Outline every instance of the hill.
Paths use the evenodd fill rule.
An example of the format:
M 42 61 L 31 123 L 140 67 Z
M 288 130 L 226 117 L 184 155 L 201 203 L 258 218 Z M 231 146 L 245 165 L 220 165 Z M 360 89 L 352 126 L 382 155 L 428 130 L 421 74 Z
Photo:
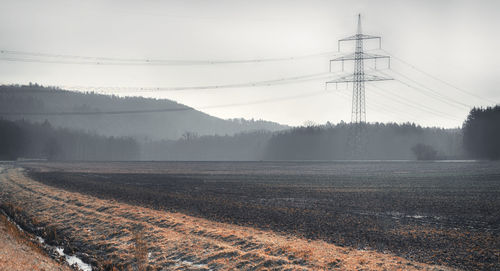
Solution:
M 0 86 L 0 116 L 5 119 L 12 120 L 24 119 L 33 122 L 43 122 L 47 120 L 56 127 L 67 128 L 86 131 L 107 136 L 131 136 L 141 141 L 148 140 L 179 139 L 186 133 L 201 135 L 230 135 L 246 131 L 264 130 L 275 131 L 288 128 L 283 125 L 269 121 L 236 119 L 226 120 L 212 116 L 171 100 L 139 97 L 120 97 L 112 95 L 104 95 L 91 92 L 83 93 L 70 91 L 30 84 L 21 86 L 17 85 L 6 85 Z

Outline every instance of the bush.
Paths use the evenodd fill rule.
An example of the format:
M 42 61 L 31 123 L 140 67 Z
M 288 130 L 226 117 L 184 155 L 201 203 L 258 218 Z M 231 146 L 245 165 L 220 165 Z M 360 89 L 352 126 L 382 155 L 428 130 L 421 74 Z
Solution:
M 437 151 L 431 146 L 419 143 L 414 146 L 411 149 L 418 160 L 436 160 L 437 156 Z

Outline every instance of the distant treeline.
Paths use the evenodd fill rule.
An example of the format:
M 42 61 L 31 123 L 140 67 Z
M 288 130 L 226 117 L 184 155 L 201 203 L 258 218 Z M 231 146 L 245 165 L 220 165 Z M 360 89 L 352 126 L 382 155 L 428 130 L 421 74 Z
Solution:
M 436 152 L 436 159 L 443 158 L 450 159 L 462 157 L 462 141 L 460 129 L 423 128 L 414 124 L 379 123 L 369 124 L 353 124 L 341 123 L 337 125 L 328 124 L 319 126 L 300 127 L 277 133 L 271 138 L 266 155 L 267 159 L 274 160 L 334 160 L 357 159 L 379 159 L 383 160 L 402 159 L 415 159 L 417 155 L 414 150 L 417 145 L 424 144 L 433 148 Z M 354 139 L 356 133 L 356 129 L 361 129 L 361 138 L 357 143 Z M 362 153 L 352 153 L 357 148 Z
M 359 126 L 347 123 L 318 125 L 299 127 L 277 132 L 262 131 L 242 133 L 231 136 L 198 136 L 193 133 L 185 133 L 182 139 L 175 141 L 150 142 L 145 144 L 143 150 L 143 158 L 147 160 L 335 160 L 358 159 L 416 159 L 423 160 L 446 159 L 500 159 L 500 106 L 482 109 L 478 108 L 472 109 L 462 129 L 425 128 L 411 123 L 401 124 L 387 123 L 362 124 L 363 136 L 361 140 L 363 151 L 360 156 L 354 157 L 352 152 L 353 146 L 352 138 Z
M 54 160 L 336 160 L 359 159 L 420 159 L 424 160 L 445 159 L 500 159 L 500 106 L 483 109 L 476 108 L 471 111 L 462 129 L 425 128 L 414 124 L 377 123 L 361 125 L 363 132 L 361 156 L 353 157 L 352 149 L 354 129 L 359 129 L 359 125 L 341 123 L 336 125 L 328 124 L 294 128 L 281 132 L 257 131 L 240 133 L 232 136 L 200 136 L 192 132 L 187 132 L 178 140 L 149 141 L 138 143 L 135 139 L 124 137 L 108 137 L 81 131 L 53 127 L 48 121 L 41 123 L 32 123 L 24 120 L 14 121 L 0 120 L 0 159 L 5 160 L 24 158 L 40 158 Z
M 238 119 L 222 120 L 169 100 L 160 100 L 137 97 L 126 98 L 92 93 L 78 93 L 35 85 L 24 86 L 0 86 L 0 159 L 39 158 L 58 160 L 296 160 L 407 159 L 432 160 L 439 159 L 500 159 L 500 107 L 473 108 L 461 128 L 453 129 L 431 128 L 422 127 L 415 124 L 373 123 L 355 125 L 342 122 L 338 124 L 311 125 L 303 127 L 289 128 L 272 122 Z M 150 110 L 168 110 L 160 113 L 151 112 L 130 114 L 126 112 L 145 109 Z M 362 136 L 357 143 L 353 141 L 356 129 L 362 129 Z M 354 144 L 360 145 L 361 153 L 353 154 Z
M 175 141 L 148 142 L 144 145 L 142 157 L 147 160 L 327 160 L 372 159 L 388 160 L 395 159 L 415 159 L 424 160 L 447 159 L 500 159 L 500 105 L 483 109 L 477 108 L 472 109 L 462 128 L 453 129 L 433 128 L 422 127 L 412 123 L 401 124 L 391 123 L 371 123 L 361 125 L 363 135 L 360 141 L 362 152 L 360 156 L 353 156 L 353 137 L 356 129 L 360 129 L 360 125 L 344 123 L 337 124 L 313 125 L 274 132 L 265 131 L 241 133 L 233 136 L 198 136 L 193 133 L 185 133 L 182 139 Z
M 245 133 L 241 133 L 234 136 L 197 136 L 188 132 L 181 140 L 175 141 L 149 142 L 143 150 L 143 158 L 147 160 L 336 160 L 359 159 L 447 159 L 464 158 L 462 143 L 461 129 L 424 128 L 413 124 L 387 124 L 379 123 L 363 125 L 364 143 L 362 156 L 353 157 L 351 140 L 356 126 L 351 124 L 342 123 L 337 125 L 329 124 L 294 128 L 284 131 L 271 133 L 265 131 Z
M 237 160 L 262 160 L 266 158 L 265 154 L 268 147 L 268 142 L 274 133 L 267 131 L 255 131 L 236 134 L 232 136 L 199 136 L 194 133 L 190 132 L 184 134 L 180 140 L 151 141 L 143 144 L 142 159 L 147 160 L 194 160 L 198 161 L 207 160 L 222 160 L 226 161 Z
M 23 120 L 14 122 L 0 119 L 0 160 L 14 160 L 19 158 L 36 159 L 61 160 L 137 160 L 140 156 L 140 146 L 136 141 L 130 138 L 107 137 L 84 132 L 60 128 L 54 128 L 50 123 L 46 121 L 42 123 L 31 123 Z
M 476 108 L 472 109 L 463 126 L 464 142 L 464 146 L 467 152 L 472 158 L 487 159 L 492 159 L 496 160 L 500 159 L 500 106 L 484 108 Z

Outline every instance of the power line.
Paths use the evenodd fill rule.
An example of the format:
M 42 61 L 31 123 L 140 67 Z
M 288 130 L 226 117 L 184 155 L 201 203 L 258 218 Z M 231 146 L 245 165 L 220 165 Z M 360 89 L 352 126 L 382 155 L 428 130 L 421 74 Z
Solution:
M 383 112 L 387 112 L 386 116 L 389 116 L 393 118 L 395 117 L 401 119 L 399 120 L 408 121 L 408 119 L 412 120 L 414 122 L 418 122 L 418 119 L 413 114 L 409 113 L 406 111 L 402 111 L 398 108 L 394 107 L 395 106 L 391 103 L 385 103 L 380 101 L 386 101 L 382 99 L 376 99 L 380 97 L 375 96 L 371 98 L 370 102 L 371 101 L 368 105 L 367 103 L 368 108 L 372 107 L 377 109 L 373 111 Z
M 383 92 L 378 92 L 387 98 L 391 99 L 395 101 L 400 102 L 408 106 L 433 114 L 437 114 L 449 119 L 453 118 L 454 120 L 458 120 L 458 118 L 452 115 L 447 113 L 425 105 L 420 103 L 416 106 L 414 101 L 411 101 L 402 96 L 398 94 L 381 87 L 374 84 L 369 84 L 372 86 L 377 89 L 382 91 Z M 371 70 L 383 73 L 381 70 L 379 70 L 371 69 Z M 390 92 L 390 95 L 385 95 L 386 92 Z M 404 82 L 400 82 L 403 83 L 404 85 Z
M 167 59 L 147 58 L 143 59 L 135 58 L 115 58 L 107 57 L 85 56 L 75 55 L 53 54 L 33 52 L 6 50 L 0 50 L 1 55 L 0 60 L 8 61 L 41 63 L 60 64 L 98 65 L 116 65 L 120 66 L 137 65 L 160 65 L 171 66 L 194 65 L 215 65 L 234 64 L 257 63 L 289 61 L 325 56 L 336 55 L 340 53 L 333 51 L 287 57 L 268 58 L 246 59 L 220 60 L 193 60 L 171 59 Z M 15 56 L 22 56 L 23 58 Z
M 356 43 L 355 52 L 346 56 L 341 57 L 330 60 L 330 66 L 333 61 L 342 61 L 342 71 L 344 68 L 344 61 L 354 60 L 354 70 L 352 74 L 326 82 L 326 84 L 348 82 L 353 82 L 353 96 L 351 114 L 351 123 L 361 123 L 366 121 L 365 98 L 365 81 L 374 81 L 393 80 L 390 78 L 385 78 L 373 75 L 365 74 L 364 65 L 364 60 L 367 59 L 390 58 L 387 56 L 368 54 L 364 52 L 363 43 L 364 39 L 378 39 L 381 45 L 381 37 L 368 35 L 362 33 L 361 22 L 361 15 L 358 14 L 357 32 L 355 35 L 342 39 L 338 41 L 338 46 L 339 52 L 341 42 L 354 40 Z M 355 145 L 359 145 L 357 142 Z
M 496 103 L 495 101 L 482 97 L 472 92 L 465 90 L 454 85 L 442 79 L 422 70 L 417 67 L 398 57 L 391 54 L 382 48 L 381 50 L 390 55 L 397 60 L 415 70 L 431 78 L 444 84 L 461 92 L 469 95 L 484 101 Z
M 395 80 L 407 86 L 412 89 L 416 90 L 425 94 L 425 95 L 429 95 L 429 94 L 434 97 L 432 98 L 438 99 L 444 103 L 448 104 L 449 105 L 457 107 L 469 109 L 473 107 L 469 105 L 461 102 L 457 100 L 445 96 L 439 92 L 424 85 L 399 72 L 392 69 L 390 71 L 396 74 L 417 85 L 418 87 L 413 86 L 409 83 L 397 78 Z M 384 74 L 384 73 L 380 71 L 380 73 Z
M 427 96 L 428 96 L 433 99 L 437 99 L 442 102 L 450 106 L 452 106 L 456 108 L 462 108 L 460 109 L 466 108 L 470 109 L 472 107 L 471 106 L 463 104 L 458 104 L 463 106 L 458 106 L 457 104 L 451 103 L 446 99 L 448 98 L 444 98 L 433 93 L 429 93 L 422 90 L 424 89 L 416 87 L 408 83 L 399 79 L 394 79 L 398 82 L 409 88 L 417 91 L 422 93 Z
M 404 98 L 403 96 L 400 96 L 394 93 L 375 85 L 376 84 L 369 84 L 376 89 L 380 90 L 382 91 L 377 93 L 387 98 L 405 105 L 431 114 L 436 114 L 440 116 L 455 121 L 460 119 L 458 118 L 445 112 L 443 112 L 419 103 L 418 106 Z M 389 91 L 390 95 L 386 95 Z
M 57 116 L 80 115 L 113 115 L 128 114 L 145 113 L 166 112 L 170 112 L 187 111 L 196 110 L 193 108 L 187 107 L 185 108 L 176 108 L 162 109 L 140 110 L 131 110 L 109 111 L 104 111 L 82 112 L 83 111 L 77 112 L 78 111 L 72 112 L 62 112 L 64 111 L 58 112 L 1 112 L 0 115 L 12 115 L 35 116 Z
M 58 87 L 69 89 L 86 89 L 90 90 L 94 89 L 109 90 L 129 92 L 140 92 L 144 91 L 149 92 L 176 91 L 193 90 L 223 89 L 232 88 L 236 88 L 259 87 L 276 85 L 287 84 L 291 84 L 309 81 L 323 80 L 331 77 L 333 73 L 315 73 L 317 74 L 312 74 L 281 78 L 269 80 L 230 84 L 216 85 L 187 86 L 167 87 L 130 87 L 108 86 L 65 86 L 63 85 Z
M 198 110 L 211 109 L 233 107 L 254 105 L 278 102 L 291 100 L 310 97 L 317 96 L 326 93 L 323 91 L 318 91 L 316 92 L 306 93 L 304 94 L 280 97 L 264 99 L 241 103 L 236 103 L 224 104 L 200 107 L 196 109 L 191 107 L 175 108 L 152 109 L 142 110 L 128 110 L 106 111 L 94 111 L 90 112 L 84 111 L 72 111 L 50 112 L 0 112 L 0 115 L 14 115 L 37 116 L 59 116 L 82 115 L 115 115 L 130 114 L 153 113 L 171 112 L 188 111 L 194 111 Z
M 402 112 L 396 109 L 393 109 L 385 104 L 379 103 L 375 100 L 371 100 L 371 102 L 366 105 L 367 108 L 371 110 L 386 116 L 390 118 L 394 118 L 395 117 L 404 122 L 408 122 L 409 121 L 401 116 L 404 115 L 415 122 L 418 120 L 413 116 L 405 112 Z M 338 94 L 347 101 L 349 101 L 353 98 L 349 96 L 349 94 L 339 91 Z
M 440 116 L 447 119 L 456 121 L 460 119 L 452 115 L 421 104 L 416 105 L 409 101 L 408 101 L 403 97 L 391 92 L 390 95 L 387 95 L 383 92 L 377 92 L 382 96 L 391 100 L 398 102 L 407 106 Z M 391 117 L 397 116 L 401 120 L 400 115 L 404 115 L 416 122 L 418 120 L 415 116 L 410 114 L 406 111 L 402 111 L 398 109 L 392 109 L 389 105 L 382 103 L 378 102 L 375 98 L 372 103 L 368 103 L 367 106 L 369 108 L 371 107 L 380 113 L 386 112 L 384 115 Z M 379 90 L 388 92 L 387 90 L 375 85 L 375 84 L 370 83 L 370 85 Z M 381 70 L 369 69 L 376 72 Z M 349 99 L 345 96 L 341 96 L 344 98 Z M 340 94 L 344 94 L 343 92 L 339 92 Z
M 408 100 L 401 96 L 399 96 L 394 93 L 382 88 L 375 86 L 371 85 L 375 88 L 381 90 L 380 94 L 385 97 L 392 100 L 421 111 L 436 115 L 452 120 L 459 120 L 459 118 L 445 112 L 437 110 L 431 107 L 429 107 L 420 103 L 416 104 L 411 101 Z M 385 95 L 385 91 L 386 92 L 390 93 L 390 95 Z
M 365 73 L 364 63 L 365 59 L 372 59 L 376 60 L 382 58 L 390 58 L 387 56 L 377 55 L 364 52 L 363 43 L 366 39 L 379 39 L 379 45 L 381 45 L 381 37 L 364 34 L 362 33 L 361 20 L 361 15 L 358 13 L 357 27 L 357 31 L 355 35 L 342 39 L 338 41 L 338 49 L 340 49 L 341 42 L 351 41 L 355 41 L 355 48 L 354 53 L 341 57 L 330 60 L 330 71 L 331 69 L 331 63 L 340 61 L 342 64 L 342 70 L 344 70 L 344 62 L 354 60 L 354 70 L 352 74 L 345 76 L 326 82 L 327 85 L 332 83 L 336 84 L 346 82 L 353 82 L 351 115 L 351 123 L 360 124 L 366 122 L 366 110 L 365 87 L 365 82 L 370 81 L 374 81 L 393 80 L 390 78 L 377 76 Z M 353 158 L 361 158 L 367 143 L 363 125 L 355 125 L 355 128 L 349 138 L 348 144 L 351 149 Z

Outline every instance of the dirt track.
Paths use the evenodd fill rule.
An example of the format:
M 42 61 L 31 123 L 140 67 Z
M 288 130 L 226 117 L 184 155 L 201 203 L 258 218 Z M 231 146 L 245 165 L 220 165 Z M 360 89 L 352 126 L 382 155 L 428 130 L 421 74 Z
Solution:
M 234 269 L 253 270 L 257 269 L 298 270 L 342 269 L 387 270 L 448 270 L 448 268 L 433 266 L 409 261 L 391 254 L 340 247 L 321 241 L 313 241 L 256 229 L 215 222 L 182 214 L 155 210 L 96 198 L 43 185 L 26 177 L 21 169 L 10 168 L 0 176 L 0 195 L 3 208 L 7 207 L 6 202 L 22 209 L 21 214 L 17 216 L 20 223 L 44 236 L 47 240 L 64 246 L 66 252 L 76 254 L 94 266 L 104 270 L 113 266 L 121 268 L 136 266 L 140 253 L 133 249 L 138 242 L 134 240 L 134 232 L 147 246 L 147 261 L 149 266 L 160 269 L 197 270 L 209 269 L 228 270 Z

